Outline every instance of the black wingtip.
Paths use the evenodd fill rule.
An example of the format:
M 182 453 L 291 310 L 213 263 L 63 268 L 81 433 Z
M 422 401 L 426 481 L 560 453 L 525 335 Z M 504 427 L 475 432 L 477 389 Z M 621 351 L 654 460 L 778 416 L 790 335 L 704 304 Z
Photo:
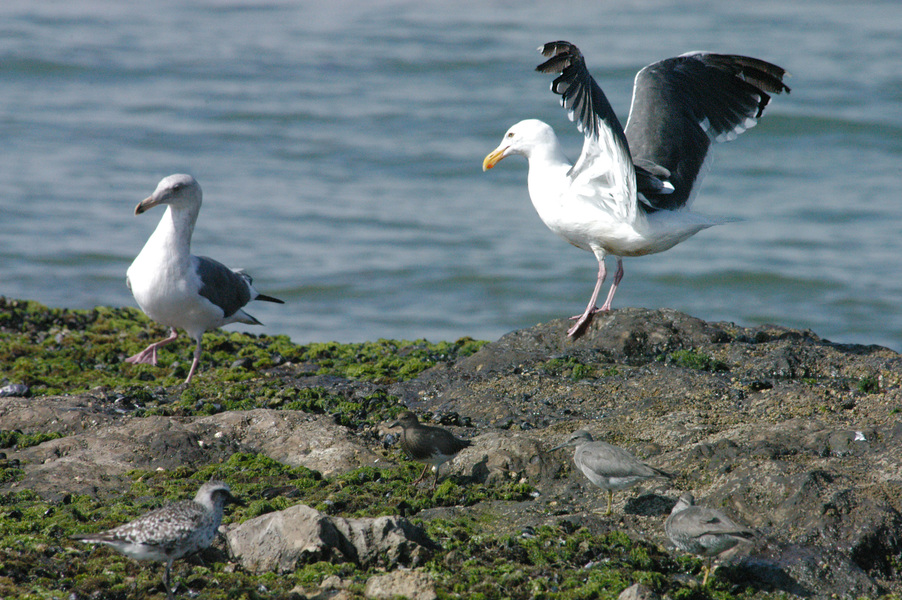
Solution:
M 709 59 L 712 63 L 730 72 L 765 92 L 776 94 L 791 92 L 791 88 L 785 84 L 783 80 L 792 76 L 784 68 L 760 59 L 739 55 L 709 54 Z
M 569 51 L 571 48 L 576 49 L 574 45 L 569 42 L 560 40 L 560 41 L 548 42 L 539 48 L 540 53 L 546 57 L 550 57 L 558 54 L 564 51 Z
M 582 56 L 578 48 L 574 45 L 565 41 L 557 41 L 547 43 L 539 49 L 542 55 L 550 59 L 544 62 L 536 67 L 536 71 L 544 73 L 561 73 L 574 62 L 578 61 Z
M 254 299 L 257 300 L 264 301 L 281 304 L 285 303 L 283 300 L 270 296 L 264 294 L 260 294 Z

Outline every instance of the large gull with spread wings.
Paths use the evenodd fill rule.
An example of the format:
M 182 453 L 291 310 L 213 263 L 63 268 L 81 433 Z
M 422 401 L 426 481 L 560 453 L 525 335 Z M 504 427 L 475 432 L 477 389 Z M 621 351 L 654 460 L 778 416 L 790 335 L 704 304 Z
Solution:
M 638 71 L 625 131 L 604 94 L 588 70 L 583 55 L 575 45 L 560 40 L 546 44 L 539 50 L 549 59 L 536 68 L 542 73 L 561 73 L 550 86 L 585 137 L 582 152 L 574 165 L 567 159 L 551 126 L 534 118 L 517 123 L 507 131 L 501 144 L 483 160 L 484 171 L 509 155 L 524 155 L 529 161 L 528 187 L 532 203 L 545 224 L 568 242 L 595 255 L 599 266 L 595 288 L 586 309 L 567 332 L 571 337 L 580 334 L 595 312 L 608 310 L 623 275 L 622 257 L 659 253 L 722 221 L 689 211 L 703 177 L 711 143 L 732 140 L 758 122 L 773 93 L 790 92 L 784 82 L 785 70 L 768 62 L 744 56 L 694 52 L 656 62 Z M 617 268 L 607 299 L 600 309 L 595 305 L 606 274 L 605 258 L 609 253 L 617 258 Z

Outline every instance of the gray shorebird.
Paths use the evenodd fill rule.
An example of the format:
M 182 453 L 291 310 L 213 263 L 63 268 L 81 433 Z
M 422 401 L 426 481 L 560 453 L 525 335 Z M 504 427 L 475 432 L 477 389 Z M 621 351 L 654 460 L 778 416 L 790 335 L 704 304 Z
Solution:
M 665 531 L 670 540 L 681 550 L 697 555 L 705 560 L 704 576 L 702 586 L 706 585 L 715 558 L 740 543 L 747 542 L 754 536 L 753 530 L 737 523 L 718 510 L 695 505 L 693 494 L 683 493 L 665 522 Z
M 176 340 L 178 328 L 184 329 L 196 343 L 193 359 L 185 384 L 190 383 L 200 361 L 203 335 L 206 331 L 236 322 L 253 325 L 262 325 L 257 319 L 243 310 L 244 306 L 254 299 L 283 304 L 282 300 L 259 293 L 253 286 L 251 277 L 242 270 L 234 270 L 210 258 L 191 254 L 191 238 L 202 203 L 202 191 L 197 181 L 191 175 L 175 174 L 161 180 L 153 194 L 135 206 L 135 214 L 139 215 L 153 207 L 164 204 L 168 206 L 159 224 L 127 271 L 126 282 L 142 311 L 153 320 L 172 329 L 170 336 L 152 344 L 139 353 L 127 358 L 125 362 L 157 365 L 157 349 Z
M 567 447 L 575 447 L 573 459 L 579 470 L 596 486 L 607 491 L 608 503 L 605 515 L 612 515 L 613 492 L 626 489 L 650 478 L 660 477 L 670 479 L 672 475 L 644 463 L 625 450 L 602 441 L 594 441 L 590 433 L 584 430 L 578 430 L 569 437 L 566 442 L 552 449 L 552 451 Z
M 238 502 L 231 494 L 229 486 L 221 481 L 211 481 L 202 485 L 194 499 L 176 502 L 152 511 L 134 520 L 110 530 L 94 534 L 74 535 L 73 539 L 87 543 L 104 544 L 133 559 L 165 562 L 164 584 L 169 598 L 173 598 L 170 577 L 172 564 L 177 559 L 204 549 L 212 543 L 221 522 L 225 502 Z
M 426 464 L 419 478 L 415 481 L 414 485 L 423 480 L 430 465 L 435 473 L 432 489 L 436 488 L 439 467 L 444 463 L 450 460 L 463 449 L 471 445 L 471 441 L 459 439 L 446 429 L 425 425 L 419 422 L 415 414 L 409 411 L 404 411 L 399 415 L 397 420 L 388 426 L 393 427 L 401 426 L 403 430 L 401 438 L 401 448 L 414 460 Z

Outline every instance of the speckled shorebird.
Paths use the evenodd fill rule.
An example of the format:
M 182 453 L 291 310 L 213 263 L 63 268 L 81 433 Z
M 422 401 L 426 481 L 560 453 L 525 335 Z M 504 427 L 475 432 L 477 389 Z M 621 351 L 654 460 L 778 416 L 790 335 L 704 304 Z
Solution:
M 471 441 L 459 439 L 446 429 L 425 425 L 419 422 L 415 414 L 409 411 L 403 411 L 389 427 L 402 426 L 401 447 L 414 460 L 425 464 L 424 470 L 414 484 L 415 485 L 423 480 L 430 465 L 436 475 L 431 488 L 436 488 L 439 466 L 450 460 L 463 449 L 471 445 Z
M 209 481 L 201 487 L 193 500 L 180 501 L 149 512 L 135 520 L 110 530 L 94 534 L 73 535 L 73 539 L 92 544 L 105 544 L 133 559 L 165 562 L 164 582 L 169 599 L 173 598 L 170 577 L 172 564 L 177 559 L 208 547 L 213 541 L 222 519 L 225 502 L 236 502 L 228 485 L 220 481 Z
M 168 205 L 159 224 L 127 271 L 126 282 L 142 311 L 153 320 L 170 328 L 170 336 L 150 345 L 144 350 L 126 359 L 130 363 L 157 364 L 157 349 L 178 339 L 177 328 L 184 329 L 196 343 L 193 360 L 185 382 L 189 384 L 200 362 L 203 333 L 235 322 L 261 326 L 260 321 L 242 309 L 253 299 L 283 304 L 281 299 L 259 293 L 253 286 L 251 277 L 241 269 L 234 270 L 211 258 L 191 254 L 191 238 L 202 203 L 202 189 L 192 175 L 175 174 L 162 179 L 152 195 L 139 203 L 134 214 L 139 215 L 158 205 Z
M 695 505 L 693 494 L 683 493 L 665 522 L 665 532 L 670 539 L 679 549 L 696 555 L 706 560 L 702 585 L 706 585 L 715 558 L 740 543 L 749 541 L 755 535 L 752 530 L 735 522 L 722 512 L 717 510 Z
M 552 451 L 567 447 L 575 447 L 573 459 L 580 471 L 596 486 L 607 491 L 608 503 L 605 515 L 612 515 L 613 492 L 629 488 L 647 479 L 656 477 L 671 478 L 672 475 L 644 463 L 625 450 L 602 441 L 594 441 L 590 433 L 584 430 L 578 430 L 569 437 L 566 442 L 552 449 Z

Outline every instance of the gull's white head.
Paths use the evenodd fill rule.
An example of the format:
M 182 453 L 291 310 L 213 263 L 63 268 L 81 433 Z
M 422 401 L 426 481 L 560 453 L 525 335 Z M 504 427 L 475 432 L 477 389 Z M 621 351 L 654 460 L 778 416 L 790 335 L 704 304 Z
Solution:
M 511 155 L 521 155 L 529 158 L 530 154 L 534 148 L 546 145 L 552 145 L 556 143 L 556 136 L 552 128 L 545 122 L 535 119 L 528 119 L 519 122 L 511 127 L 504 136 L 501 144 L 483 160 L 483 171 L 493 168 L 502 159 Z
M 193 206 L 199 207 L 202 200 L 202 192 L 199 184 L 191 175 L 183 174 L 175 174 L 162 179 L 157 186 L 153 194 L 139 203 L 135 209 L 135 214 L 138 215 L 159 204 L 166 204 L 176 208 L 185 208 Z

